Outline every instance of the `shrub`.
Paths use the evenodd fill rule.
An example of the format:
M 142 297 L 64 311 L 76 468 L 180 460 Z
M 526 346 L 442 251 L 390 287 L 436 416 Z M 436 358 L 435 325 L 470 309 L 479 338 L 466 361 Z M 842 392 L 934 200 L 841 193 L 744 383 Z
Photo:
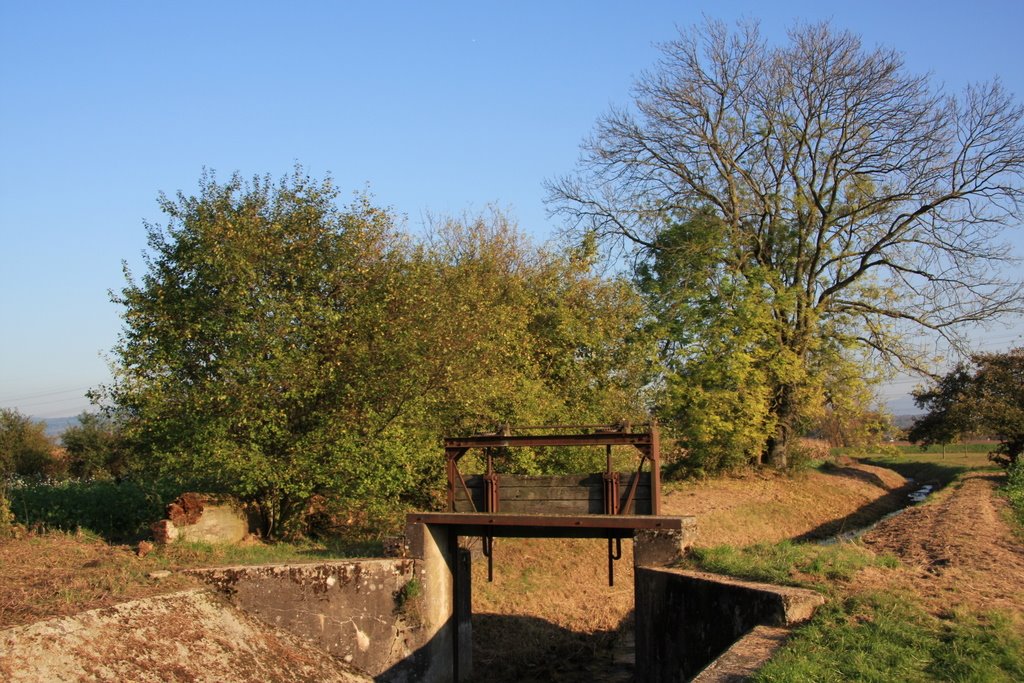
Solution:
M 4 482 L 0 481 L 0 539 L 6 538 L 11 535 L 14 522 L 14 517 L 10 508 L 10 504 L 8 499 L 6 485 Z
M 54 456 L 54 443 L 45 433 L 45 424 L 20 414 L 17 410 L 0 409 L 0 476 L 15 474 L 20 476 L 39 477 L 52 477 L 61 473 L 63 462 Z
M 61 482 L 44 482 L 16 481 L 9 489 L 10 508 L 16 520 L 22 524 L 50 530 L 72 531 L 85 528 L 109 541 L 120 542 L 135 540 L 148 534 L 149 525 L 163 516 L 165 506 L 177 493 L 160 486 L 144 487 L 134 482 L 90 481 L 69 480 Z
M 1024 461 L 1019 459 L 1009 466 L 1007 474 L 1007 481 L 1004 489 L 1014 511 L 1015 516 L 1020 524 L 1024 526 Z

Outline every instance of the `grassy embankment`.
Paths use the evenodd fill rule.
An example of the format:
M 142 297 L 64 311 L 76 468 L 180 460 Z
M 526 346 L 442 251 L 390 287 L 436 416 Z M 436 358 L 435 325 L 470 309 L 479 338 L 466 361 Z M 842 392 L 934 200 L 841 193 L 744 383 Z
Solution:
M 757 681 L 926 681 L 930 680 L 1015 681 L 1024 676 L 1024 634 L 1011 616 L 998 613 L 953 612 L 939 615 L 929 613 L 914 595 L 850 591 L 848 583 L 861 568 L 895 569 L 900 562 L 891 555 L 877 556 L 855 543 L 825 546 L 784 542 L 776 544 L 758 544 L 741 549 L 719 547 L 696 551 L 693 562 L 705 570 L 760 581 L 813 588 L 825 593 L 830 599 L 809 624 L 799 629 L 786 648 L 759 672 Z
M 191 567 L 312 561 L 319 559 L 380 555 L 380 542 L 316 541 L 265 544 L 257 541 L 235 545 L 217 545 L 186 543 L 158 546 L 148 552 L 134 543 L 148 536 L 148 525 L 163 515 L 164 507 L 174 494 L 133 484 L 104 481 L 70 481 L 54 483 L 18 481 L 8 489 L 11 510 L 18 525 L 11 538 L 0 540 L 0 628 L 68 614 L 195 586 L 195 581 L 174 571 Z
M 0 629 L 41 619 L 72 614 L 85 610 L 198 586 L 194 580 L 175 571 L 191 567 L 296 562 L 379 554 L 379 547 L 308 542 L 264 544 L 257 542 L 235 546 L 182 543 L 159 547 L 141 557 L 132 546 L 110 544 L 92 532 L 80 530 L 76 532 L 52 531 L 28 533 L 22 537 L 0 541 Z
M 828 546 L 783 542 L 776 544 L 757 544 L 741 548 L 722 546 L 696 550 L 691 563 L 703 569 L 756 580 L 815 588 L 829 596 L 829 602 L 810 623 L 799 629 L 789 643 L 757 676 L 758 681 L 838 681 L 842 680 L 909 681 L 948 680 L 977 681 L 1024 681 L 1024 608 L 1012 614 L 973 609 L 937 609 L 912 592 L 863 589 L 850 583 L 859 570 L 872 566 L 877 572 L 899 571 L 899 560 L 892 555 L 876 555 L 857 542 Z M 979 444 L 957 451 L 908 447 L 897 453 L 861 457 L 863 462 L 892 469 L 919 482 L 954 483 L 968 471 L 991 468 L 986 456 L 989 444 Z M 1024 521 L 1024 476 L 1019 469 L 1003 490 L 1017 507 L 1016 524 Z

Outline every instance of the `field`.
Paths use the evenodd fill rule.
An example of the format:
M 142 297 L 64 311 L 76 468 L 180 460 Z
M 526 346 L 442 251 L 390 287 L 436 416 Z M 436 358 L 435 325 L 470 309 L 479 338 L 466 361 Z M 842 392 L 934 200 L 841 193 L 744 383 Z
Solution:
M 1006 501 L 997 491 L 1004 476 L 990 467 L 983 451 L 925 453 L 911 449 L 895 454 L 842 458 L 786 477 L 765 471 L 666 486 L 665 513 L 696 515 L 699 527 L 698 547 L 688 562 L 693 566 L 751 578 L 813 587 L 829 596 L 829 605 L 760 673 L 763 680 L 937 680 L 948 676 L 961 680 L 1016 680 L 1024 675 L 1024 547 L 1015 532 Z M 627 542 L 615 570 L 615 586 L 608 586 L 606 548 L 604 541 L 503 539 L 495 543 L 495 582 L 488 584 L 483 558 L 474 560 L 474 661 L 481 681 L 557 680 L 566 681 L 623 680 L 620 662 L 630 643 L 632 599 L 631 549 Z M 0 628 L 178 589 L 192 584 L 173 570 L 189 566 L 304 560 L 366 553 L 367 547 L 255 543 L 232 549 L 178 545 L 139 554 L 136 546 L 111 544 L 88 532 L 29 533 L 0 543 Z M 906 492 L 925 482 L 941 489 L 926 502 L 880 523 L 853 543 L 820 546 L 820 539 L 866 527 L 905 504 Z

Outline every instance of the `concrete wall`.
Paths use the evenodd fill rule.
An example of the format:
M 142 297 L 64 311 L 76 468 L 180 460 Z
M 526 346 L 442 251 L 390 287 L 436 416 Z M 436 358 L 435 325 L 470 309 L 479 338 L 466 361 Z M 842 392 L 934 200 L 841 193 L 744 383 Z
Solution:
M 470 562 L 468 553 L 458 551 L 455 537 L 445 528 L 413 523 L 408 530 L 409 558 L 369 559 L 284 565 L 242 566 L 189 571 L 227 596 L 232 603 L 272 625 L 308 639 L 327 652 L 387 683 L 466 681 L 471 677 Z
M 425 667 L 418 669 L 419 677 L 410 680 L 433 682 L 470 681 L 472 676 L 471 575 L 470 552 L 458 549 L 457 536 L 447 526 L 410 523 L 406 530 L 410 554 L 421 562 L 427 620 L 433 629 L 430 641 L 423 650 Z
M 0 680 L 15 683 L 51 683 L 55 681 L 130 681 L 136 683 L 156 683 L 170 680 L 215 683 L 226 681 L 261 681 L 269 683 L 290 683 L 296 681 L 320 681 L 324 683 L 369 683 L 372 679 L 335 659 L 295 635 L 268 626 L 255 617 L 233 607 L 211 591 L 193 590 L 123 603 L 0 631 Z
M 428 664 L 420 651 L 437 632 L 424 584 L 426 579 L 419 562 L 409 559 L 370 559 L 285 565 L 242 566 L 190 571 L 225 595 L 232 603 L 269 624 L 310 640 L 326 652 L 377 677 L 390 671 L 388 676 L 379 680 L 401 681 L 421 680 L 414 675 Z
M 637 680 L 652 682 L 689 680 L 748 632 L 759 625 L 786 626 L 808 619 L 825 599 L 813 591 L 740 581 L 706 573 L 638 566 L 635 574 L 636 654 Z

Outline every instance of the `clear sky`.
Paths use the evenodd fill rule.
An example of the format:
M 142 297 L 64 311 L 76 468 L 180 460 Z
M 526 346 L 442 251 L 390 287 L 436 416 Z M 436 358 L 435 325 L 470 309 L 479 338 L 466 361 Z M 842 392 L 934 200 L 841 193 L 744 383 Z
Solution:
M 410 230 L 421 226 L 425 215 L 477 211 L 494 202 L 512 212 L 522 227 L 543 241 L 558 228 L 543 207 L 543 180 L 573 170 L 580 141 L 611 104 L 627 104 L 631 82 L 657 58 L 654 44 L 707 16 L 724 19 L 760 18 L 766 36 L 779 41 L 792 21 L 826 19 L 861 34 L 868 46 L 881 44 L 902 50 L 912 71 L 931 72 L 951 89 L 997 76 L 1019 97 L 1024 96 L 1023 3 L 1018 0 L 959 2 L 612 2 L 608 1 L 426 2 L 61 2 L 0 0 L 0 406 L 40 417 L 75 415 L 88 405 L 82 393 L 109 378 L 105 358 L 120 330 L 119 309 L 108 300 L 108 291 L 123 286 L 122 260 L 138 272 L 145 243 L 143 220 L 160 221 L 157 193 L 194 192 L 203 166 L 226 178 L 231 172 L 285 174 L 297 160 L 316 177 L 331 173 L 341 188 L 371 190 L 377 201 L 407 216 Z M 983 339 L 990 348 L 1005 348 L 1020 338 L 1015 332 L 996 329 Z M 910 382 L 902 381 L 889 394 L 905 392 Z

